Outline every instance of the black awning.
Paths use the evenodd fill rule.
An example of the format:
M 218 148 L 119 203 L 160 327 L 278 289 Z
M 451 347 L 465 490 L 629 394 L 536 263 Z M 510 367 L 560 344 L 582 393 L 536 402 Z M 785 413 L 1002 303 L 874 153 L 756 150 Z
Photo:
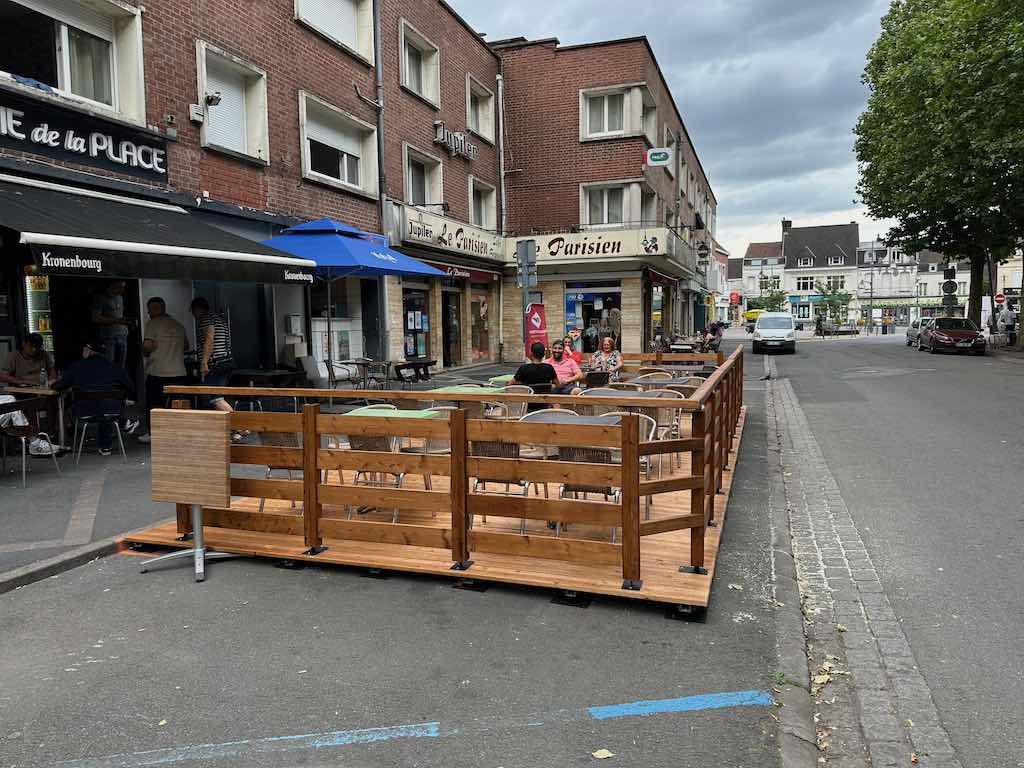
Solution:
M 79 191 L 49 183 L 5 177 L 0 179 L 0 225 L 19 232 L 21 242 L 30 248 L 39 274 L 51 274 L 208 280 L 231 282 L 310 283 L 316 265 L 204 223 L 178 206 L 133 199 L 85 190 Z

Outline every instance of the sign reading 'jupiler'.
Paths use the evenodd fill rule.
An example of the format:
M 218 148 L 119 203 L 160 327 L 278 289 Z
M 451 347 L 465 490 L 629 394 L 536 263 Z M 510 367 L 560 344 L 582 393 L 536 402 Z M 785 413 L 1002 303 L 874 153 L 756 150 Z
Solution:
M 477 146 L 470 141 L 465 133 L 452 131 L 441 121 L 434 122 L 435 134 L 434 142 L 446 147 L 452 156 L 460 155 L 470 160 L 475 160 L 478 152 Z

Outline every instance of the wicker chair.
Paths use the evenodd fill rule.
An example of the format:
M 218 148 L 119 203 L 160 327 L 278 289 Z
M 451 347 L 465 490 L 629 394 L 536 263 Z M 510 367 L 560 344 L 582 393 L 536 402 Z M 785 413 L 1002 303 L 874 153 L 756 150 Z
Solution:
M 656 370 L 646 373 L 642 372 L 630 381 L 636 384 L 671 380 L 674 375 L 670 372 L 662 370 Z
M 602 464 L 612 464 L 612 449 L 581 446 L 561 446 L 558 450 L 558 460 L 579 463 Z M 564 483 L 559 486 L 559 499 L 563 498 L 570 493 L 576 498 L 579 493 L 584 493 L 584 500 L 589 493 L 602 494 L 605 500 L 611 499 L 615 504 L 619 502 L 621 495 L 621 489 L 605 486 L 596 486 L 573 483 Z M 555 536 L 559 536 L 564 524 L 558 521 L 555 526 Z M 612 527 L 612 543 L 616 540 L 617 527 Z
M 520 459 L 520 444 L 497 441 L 470 441 L 470 456 L 477 457 L 515 459 Z M 476 493 L 479 489 L 486 493 L 486 486 L 488 482 L 500 484 L 504 483 L 506 496 L 510 493 L 510 485 L 518 485 L 522 496 L 527 496 L 529 492 L 530 482 L 526 480 L 511 481 L 490 479 L 483 477 L 475 477 L 472 492 Z M 521 518 L 521 533 L 525 535 L 527 522 L 525 518 Z M 484 514 L 481 518 L 485 524 L 488 518 Z M 472 517 L 469 523 L 472 527 Z
M 265 446 L 283 448 L 302 448 L 302 433 L 288 432 L 266 432 L 259 433 L 259 440 L 261 445 Z M 288 480 L 294 480 L 293 472 L 298 471 L 291 468 L 267 465 L 264 479 L 271 479 L 274 471 L 286 471 Z M 266 497 L 260 497 L 258 509 L 259 513 L 263 513 Z M 293 499 L 290 503 L 292 510 L 297 506 Z M 341 473 L 339 469 L 339 477 Z
M 682 410 L 677 407 L 666 406 L 653 408 L 640 408 L 639 412 L 654 419 L 657 426 L 655 438 L 659 440 L 669 438 L 678 437 L 680 433 L 679 426 Z M 654 398 L 677 399 L 685 399 L 682 393 L 667 389 L 654 389 L 647 392 L 647 396 Z M 659 455 L 659 463 L 658 472 L 660 477 L 662 472 L 661 457 Z

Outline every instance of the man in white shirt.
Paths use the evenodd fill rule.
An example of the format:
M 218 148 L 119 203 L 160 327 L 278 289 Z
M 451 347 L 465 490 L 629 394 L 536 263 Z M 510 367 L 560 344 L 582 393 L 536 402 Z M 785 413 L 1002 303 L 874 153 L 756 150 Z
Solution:
M 1016 314 L 1008 303 L 1007 303 L 999 315 L 998 320 L 999 327 L 1002 332 L 1007 334 L 1007 341 L 1010 346 L 1016 345 Z
M 152 297 L 147 303 L 147 310 L 150 318 L 145 327 L 144 339 L 142 347 L 145 358 L 146 381 L 145 386 L 147 425 L 146 433 L 138 437 L 140 442 L 148 443 L 150 439 L 148 421 L 148 413 L 151 409 L 165 407 L 165 398 L 163 390 L 165 386 L 185 382 L 186 374 L 184 355 L 187 345 L 186 331 L 182 324 L 166 313 L 166 302 L 160 297 Z

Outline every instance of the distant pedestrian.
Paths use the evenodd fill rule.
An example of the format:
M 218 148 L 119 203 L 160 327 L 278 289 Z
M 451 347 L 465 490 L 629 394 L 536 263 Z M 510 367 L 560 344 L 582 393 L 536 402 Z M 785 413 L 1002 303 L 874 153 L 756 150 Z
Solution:
M 132 324 L 131 320 L 124 317 L 125 280 L 114 280 L 108 284 L 104 291 L 94 296 L 92 308 L 92 322 L 97 327 L 98 339 L 104 346 L 107 359 L 115 365 L 125 367 L 127 359 L 129 330 Z
M 1011 346 L 1016 345 L 1017 339 L 1017 334 L 1016 325 L 1017 319 L 1016 314 L 1007 302 L 1000 314 L 999 313 L 998 322 L 1000 330 L 1007 335 L 1007 343 Z
M 825 335 L 824 330 L 824 323 L 822 314 L 817 314 L 815 321 L 815 334 L 820 336 L 823 340 Z

